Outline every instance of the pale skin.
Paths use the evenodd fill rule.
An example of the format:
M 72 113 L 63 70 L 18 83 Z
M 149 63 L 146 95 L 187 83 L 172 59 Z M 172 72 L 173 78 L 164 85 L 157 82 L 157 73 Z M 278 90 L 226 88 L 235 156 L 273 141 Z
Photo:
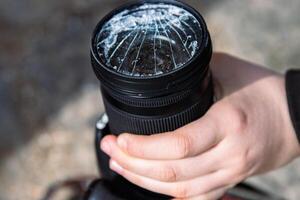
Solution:
M 125 133 L 117 137 L 110 135 L 105 137 L 101 142 L 101 149 L 110 156 L 110 168 L 133 183 L 151 191 L 172 196 L 176 199 L 201 200 L 215 200 L 222 196 L 227 190 L 248 177 L 270 171 L 285 165 L 300 155 L 300 147 L 289 114 L 285 90 L 284 76 L 252 63 L 221 53 L 214 53 L 211 64 L 211 68 L 216 84 L 216 91 L 219 100 L 215 103 L 203 117 L 175 131 L 148 136 L 139 136 Z

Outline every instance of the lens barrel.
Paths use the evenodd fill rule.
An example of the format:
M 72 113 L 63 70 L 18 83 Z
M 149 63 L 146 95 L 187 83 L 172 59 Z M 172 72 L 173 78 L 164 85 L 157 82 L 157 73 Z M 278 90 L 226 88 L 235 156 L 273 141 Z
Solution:
M 201 117 L 213 103 L 213 89 L 212 78 L 209 68 L 209 64 L 212 53 L 212 46 L 210 36 L 203 18 L 197 11 L 187 5 L 177 1 L 159 0 L 141 1 L 127 5 L 113 11 L 101 20 L 93 33 L 91 51 L 91 60 L 94 71 L 101 83 L 102 96 L 107 114 L 109 118 L 109 127 L 111 132 L 117 135 L 124 132 L 139 134 L 155 134 L 174 130 Z

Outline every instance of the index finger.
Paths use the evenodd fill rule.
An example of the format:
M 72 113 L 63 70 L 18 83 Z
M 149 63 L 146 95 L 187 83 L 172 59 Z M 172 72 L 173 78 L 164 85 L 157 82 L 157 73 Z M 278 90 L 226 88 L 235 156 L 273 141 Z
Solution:
M 132 156 L 137 157 L 145 159 L 157 159 L 168 160 L 181 159 L 194 156 L 206 151 L 218 143 L 220 139 L 216 133 L 216 129 L 215 124 L 211 118 L 207 116 L 203 117 L 187 125 L 172 132 L 163 133 L 154 135 L 147 136 L 143 136 L 130 134 L 123 134 L 118 137 L 117 141 L 119 146 L 126 152 Z

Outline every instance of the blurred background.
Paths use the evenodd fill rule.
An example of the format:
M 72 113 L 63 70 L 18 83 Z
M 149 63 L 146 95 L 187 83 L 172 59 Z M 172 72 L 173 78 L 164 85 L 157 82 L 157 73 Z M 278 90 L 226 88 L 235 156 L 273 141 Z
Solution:
M 120 0 L 53 0 L 49 1 L 33 0 L 0 0 L 0 200 L 33 200 L 40 199 L 49 185 L 59 180 L 81 176 L 97 176 L 97 171 L 93 144 L 94 126 L 97 118 L 103 110 L 99 89 L 99 84 L 92 71 L 89 60 L 89 41 L 94 27 L 101 18 L 112 9 L 121 4 L 130 1 Z M 206 20 L 212 36 L 215 50 L 227 52 L 261 64 L 282 72 L 289 68 L 296 68 L 300 66 L 300 0 L 250 0 L 246 1 L 234 0 L 188 0 L 187 2 L 201 12 Z M 279 170 L 263 176 L 253 178 L 248 181 L 293 200 L 298 200 L 300 196 L 300 160 L 296 161 L 291 164 Z M 67 199 L 62 195 L 56 199 Z

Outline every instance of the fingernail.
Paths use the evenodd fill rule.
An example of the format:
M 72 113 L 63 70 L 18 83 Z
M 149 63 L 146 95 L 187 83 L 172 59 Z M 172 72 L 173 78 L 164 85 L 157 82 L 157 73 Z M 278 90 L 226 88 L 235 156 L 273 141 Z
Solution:
M 120 147 L 124 150 L 128 149 L 127 148 L 127 145 L 126 136 L 122 135 L 119 137 L 118 136 L 117 142 Z
M 124 170 L 123 169 L 116 161 L 112 160 L 111 159 L 110 166 L 110 167 L 112 170 L 117 172 L 120 173 Z
M 105 141 L 104 140 L 101 144 L 101 149 L 107 154 L 111 153 L 110 152 L 110 146 L 109 142 Z

